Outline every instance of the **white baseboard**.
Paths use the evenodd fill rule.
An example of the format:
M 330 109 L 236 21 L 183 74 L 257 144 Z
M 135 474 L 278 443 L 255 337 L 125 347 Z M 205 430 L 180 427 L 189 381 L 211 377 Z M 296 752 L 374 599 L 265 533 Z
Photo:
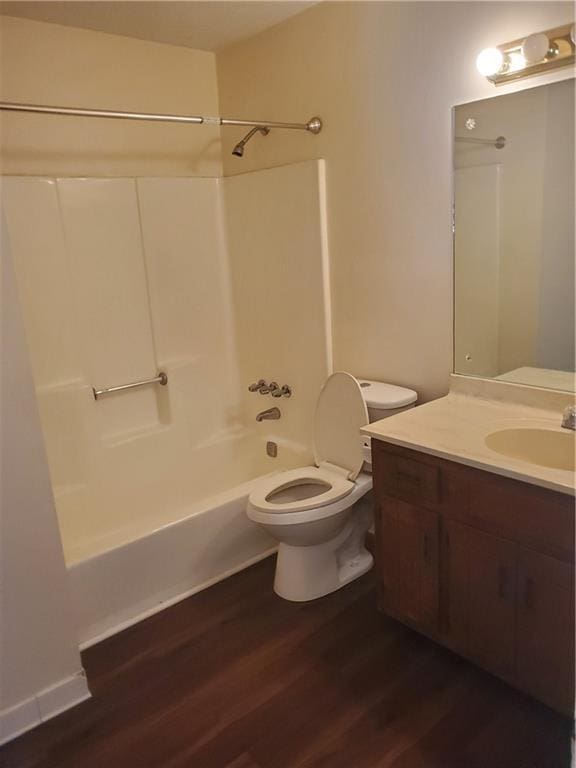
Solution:
M 60 681 L 56 684 L 40 691 L 33 696 L 8 709 L 0 710 L 0 745 L 5 743 L 91 697 L 83 668 L 74 675 Z

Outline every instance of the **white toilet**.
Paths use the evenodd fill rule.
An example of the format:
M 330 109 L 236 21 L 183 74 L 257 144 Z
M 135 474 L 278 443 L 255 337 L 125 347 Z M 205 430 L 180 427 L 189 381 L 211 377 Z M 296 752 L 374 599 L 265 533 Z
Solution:
M 314 451 L 315 465 L 282 472 L 263 478 L 255 483 L 247 504 L 248 517 L 265 528 L 267 532 L 279 542 L 274 588 L 278 595 L 291 601 L 307 601 L 321 597 L 338 589 L 369 570 L 373 562 L 372 555 L 365 549 L 364 540 L 372 520 L 371 503 L 365 497 L 372 487 L 369 443 L 360 436 L 360 428 L 373 421 L 414 406 L 417 396 L 415 391 L 378 382 L 359 381 L 347 372 L 337 372 L 328 378 L 318 398 L 314 423 Z

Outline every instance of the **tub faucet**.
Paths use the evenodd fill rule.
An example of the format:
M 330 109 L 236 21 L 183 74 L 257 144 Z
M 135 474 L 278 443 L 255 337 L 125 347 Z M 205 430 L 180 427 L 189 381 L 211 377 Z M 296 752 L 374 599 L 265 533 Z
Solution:
M 272 407 L 257 414 L 256 419 L 257 422 L 260 422 L 264 420 L 275 420 L 280 419 L 281 415 L 280 409 L 276 407 Z
M 572 405 L 565 408 L 563 415 L 561 426 L 564 428 L 572 430 L 576 430 L 576 406 Z

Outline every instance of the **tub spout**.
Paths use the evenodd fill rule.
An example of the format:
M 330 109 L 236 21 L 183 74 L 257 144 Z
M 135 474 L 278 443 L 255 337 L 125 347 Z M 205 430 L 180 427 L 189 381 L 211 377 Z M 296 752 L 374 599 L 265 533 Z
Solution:
M 268 409 L 257 414 L 256 419 L 257 422 L 260 422 L 264 420 L 275 420 L 280 419 L 281 415 L 279 408 L 273 407 Z

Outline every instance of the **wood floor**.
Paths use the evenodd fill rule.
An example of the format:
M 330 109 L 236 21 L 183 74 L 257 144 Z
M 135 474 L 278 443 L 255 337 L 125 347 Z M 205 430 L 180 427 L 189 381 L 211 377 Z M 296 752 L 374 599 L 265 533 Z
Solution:
M 422 637 L 377 613 L 370 574 L 335 594 L 311 604 L 290 604 L 272 593 L 273 559 L 269 559 L 90 649 L 82 656 L 94 698 L 0 749 L 0 764 L 4 768 L 378 768 L 561 768 L 569 767 L 570 722 Z

